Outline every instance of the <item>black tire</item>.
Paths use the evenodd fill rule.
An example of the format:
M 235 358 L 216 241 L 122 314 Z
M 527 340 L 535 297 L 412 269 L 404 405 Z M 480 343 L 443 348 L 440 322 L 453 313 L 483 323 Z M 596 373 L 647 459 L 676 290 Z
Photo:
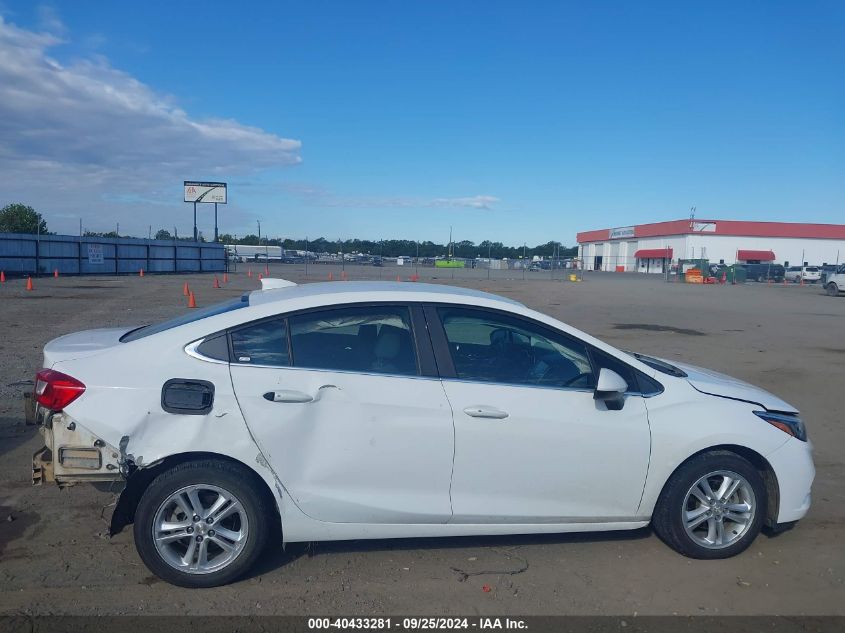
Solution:
M 735 556 L 749 547 L 761 530 L 767 510 L 766 486 L 760 473 L 751 463 L 736 454 L 725 451 L 718 451 L 699 455 L 690 459 L 679 467 L 665 485 L 652 517 L 652 526 L 660 538 L 673 549 L 687 557 L 698 559 L 721 559 Z M 728 471 L 738 474 L 750 485 L 755 497 L 755 509 L 753 517 L 745 531 L 732 542 L 719 548 L 711 548 L 703 546 L 697 542 L 687 533 L 682 519 L 688 493 L 698 480 L 716 471 Z
M 135 513 L 134 537 L 138 553 L 149 570 L 161 579 L 178 586 L 193 588 L 204 588 L 224 585 L 237 579 L 251 568 L 266 546 L 276 515 L 272 502 L 261 488 L 261 483 L 256 474 L 241 465 L 221 460 L 209 459 L 182 463 L 158 475 L 149 485 L 142 496 Z M 172 494 L 184 488 L 195 485 L 208 485 L 217 487 L 231 493 L 240 503 L 247 520 L 248 529 L 242 549 L 230 562 L 218 570 L 201 573 L 191 573 L 178 569 L 166 561 L 156 547 L 153 534 L 154 521 L 159 510 Z M 188 543 L 192 537 L 186 537 Z
M 837 284 L 833 282 L 829 282 L 826 287 L 826 291 L 829 296 L 838 296 L 839 290 Z

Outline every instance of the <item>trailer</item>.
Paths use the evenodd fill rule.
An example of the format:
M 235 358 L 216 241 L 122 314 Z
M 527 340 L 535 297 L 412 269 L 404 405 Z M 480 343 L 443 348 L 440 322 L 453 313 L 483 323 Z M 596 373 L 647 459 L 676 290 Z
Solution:
M 228 258 L 232 261 L 242 262 L 261 261 L 281 261 L 284 255 L 284 252 L 281 246 L 265 245 L 258 246 L 252 245 L 225 245 Z

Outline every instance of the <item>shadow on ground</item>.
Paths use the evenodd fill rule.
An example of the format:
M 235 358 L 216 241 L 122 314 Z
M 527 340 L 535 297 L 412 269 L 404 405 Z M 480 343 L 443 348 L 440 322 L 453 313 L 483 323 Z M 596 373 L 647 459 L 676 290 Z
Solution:
M 283 549 L 273 545 L 281 540 L 281 534 L 270 535 L 270 543 L 262 557 L 241 580 L 246 580 L 272 572 L 302 557 L 314 557 L 326 554 L 341 554 L 392 551 L 442 550 L 476 548 L 511 548 L 530 545 L 562 544 L 596 542 L 613 542 L 648 538 L 653 534 L 650 526 L 641 529 L 606 532 L 488 536 L 412 538 L 296 543 L 290 543 Z M 525 571 L 527 564 L 524 569 L 492 571 L 488 573 L 510 574 Z M 469 575 L 461 570 L 453 568 L 458 574 Z M 524 560 L 519 556 L 513 556 L 518 560 Z

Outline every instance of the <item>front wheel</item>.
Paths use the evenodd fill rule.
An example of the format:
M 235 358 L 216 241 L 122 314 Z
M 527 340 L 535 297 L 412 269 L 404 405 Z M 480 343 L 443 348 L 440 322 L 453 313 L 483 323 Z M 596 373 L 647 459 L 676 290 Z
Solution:
M 718 559 L 731 557 L 745 550 L 759 534 L 767 509 L 766 489 L 761 474 L 746 459 L 732 453 L 720 452 L 703 454 L 693 458 L 681 466 L 667 483 L 657 505 L 652 521 L 655 531 L 669 546 L 685 556 L 701 559 Z
M 827 294 L 830 296 L 837 296 L 839 292 L 839 290 L 837 284 L 833 282 L 827 284 L 826 289 Z
M 165 581 L 184 587 L 213 587 L 231 582 L 246 572 L 254 563 L 265 546 L 274 512 L 260 488 L 256 476 L 245 468 L 229 462 L 214 460 L 203 460 L 178 465 L 156 477 L 145 491 L 137 507 L 134 525 L 134 539 L 140 556 L 150 571 Z

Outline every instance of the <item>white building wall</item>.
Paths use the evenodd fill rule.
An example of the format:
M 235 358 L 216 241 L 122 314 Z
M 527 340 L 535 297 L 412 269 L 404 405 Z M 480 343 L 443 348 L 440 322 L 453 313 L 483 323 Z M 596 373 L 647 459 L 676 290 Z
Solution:
M 634 255 L 637 250 L 667 248 L 673 248 L 673 260 L 702 258 L 709 259 L 712 264 L 723 261 L 727 264 L 736 263 L 737 250 L 772 250 L 775 255 L 774 263 L 800 265 L 803 259 L 810 265 L 845 263 L 845 241 L 839 240 L 727 236 L 703 234 L 618 240 L 580 245 L 580 254 L 587 269 L 594 269 L 596 256 L 602 256 L 601 270 L 614 271 L 617 265 L 624 265 L 627 272 L 638 270 Z
M 713 264 L 722 260 L 729 265 L 735 263 L 737 250 L 772 250 L 775 255 L 775 263 L 783 264 L 786 260 L 792 265 L 801 265 L 802 250 L 804 254 L 804 260 L 810 265 L 833 264 L 837 262 L 837 253 L 840 262 L 845 261 L 845 240 L 832 240 L 789 238 L 772 238 L 708 235 L 691 235 L 686 237 L 691 248 L 695 250 L 695 257 L 699 257 L 701 246 L 706 249 L 706 256 Z M 690 258 L 689 253 L 685 258 Z

